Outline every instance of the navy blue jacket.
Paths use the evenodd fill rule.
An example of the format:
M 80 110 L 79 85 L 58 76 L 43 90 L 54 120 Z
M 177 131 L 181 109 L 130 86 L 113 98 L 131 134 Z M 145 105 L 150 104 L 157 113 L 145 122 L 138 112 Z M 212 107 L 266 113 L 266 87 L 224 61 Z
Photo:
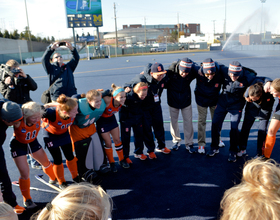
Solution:
M 259 100 L 255 101 L 256 102 L 251 102 L 256 108 L 265 110 L 271 112 L 274 104 L 275 99 L 274 99 L 273 95 L 272 95 L 268 92 L 266 93 L 264 92 Z M 263 77 L 259 76 L 261 77 L 256 77 L 252 84 L 252 85 L 258 82 L 260 82 L 264 84 L 269 81 L 271 81 L 273 80 L 267 77 Z M 244 97 L 248 98 L 249 96 L 249 87 L 248 87 L 245 92 Z
M 128 93 L 126 93 L 126 100 L 124 104 L 121 108 L 119 112 L 119 120 L 120 122 L 124 122 L 128 120 L 131 121 L 131 120 L 137 123 L 140 122 L 142 122 L 143 112 L 143 101 L 145 100 L 141 100 L 136 93 L 132 92 L 134 91 L 132 90 Z
M 223 64 L 215 62 L 216 72 L 212 80 L 210 80 L 206 77 L 205 76 L 203 72 L 203 67 L 200 68 L 200 73 L 203 75 L 197 74 L 196 82 L 196 86 L 194 92 L 197 105 L 201 106 L 202 107 L 211 107 L 217 105 L 218 100 L 221 88 L 221 84 L 222 85 L 224 81 L 223 68 L 226 68 Z
M 248 69 L 243 67 L 243 70 L 241 74 L 237 80 L 233 82 L 228 74 L 228 67 L 224 67 L 223 70 L 224 77 L 225 79 L 222 88 L 222 92 L 219 97 L 218 103 L 222 106 L 226 106 L 228 109 L 237 110 L 242 110 L 245 104 L 245 100 L 243 96 L 248 86 L 252 84 L 256 77 L 256 73 Z
M 181 109 L 187 107 L 191 104 L 191 92 L 190 85 L 193 80 L 197 77 L 197 71 L 198 71 L 200 67 L 195 63 L 193 63 L 191 70 L 188 75 L 184 78 L 180 76 L 179 71 L 179 64 L 181 60 L 180 60 L 173 62 L 169 67 L 169 68 L 167 72 L 167 82 L 165 86 L 167 90 L 167 102 L 169 106 L 177 109 Z
M 167 78 L 167 76 L 166 76 L 159 82 L 153 78 L 150 74 L 150 72 L 152 64 L 150 63 L 148 63 L 144 69 L 144 74 L 140 74 L 133 78 L 131 82 L 125 83 L 124 88 L 127 87 L 133 88 L 136 84 L 140 82 L 144 82 L 148 84 L 148 92 L 147 96 L 143 101 L 143 107 L 145 110 L 153 108 L 156 105 L 160 105 L 161 101 L 160 99 L 163 89 L 164 89 Z M 157 102 L 155 102 L 154 97 L 156 95 L 158 95 L 159 99 L 159 101 Z
M 48 47 L 44 54 L 42 58 L 42 64 L 45 70 L 49 76 L 50 83 L 48 84 L 50 85 L 55 81 L 54 85 L 52 86 L 50 91 L 51 97 L 52 100 L 56 101 L 56 99 L 60 96 L 58 95 L 64 94 L 69 97 L 70 97 L 75 94 L 77 94 L 77 90 L 75 86 L 74 77 L 73 73 L 77 66 L 80 58 L 78 53 L 76 49 L 74 47 L 71 52 L 73 57 L 72 58 L 69 62 L 61 67 L 60 68 L 58 63 L 55 63 L 51 64 L 50 62 L 50 58 L 54 51 L 49 48 L 51 47 Z M 56 81 L 57 76 L 61 73 L 62 71 L 62 73 Z

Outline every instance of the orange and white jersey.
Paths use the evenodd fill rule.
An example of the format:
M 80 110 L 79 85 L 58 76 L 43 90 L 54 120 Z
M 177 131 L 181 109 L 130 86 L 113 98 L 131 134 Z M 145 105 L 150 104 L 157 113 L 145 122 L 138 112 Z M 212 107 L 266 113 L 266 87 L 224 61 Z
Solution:
M 106 117 L 104 118 L 110 117 L 114 114 L 118 112 L 119 112 L 120 109 L 122 105 L 118 106 L 119 107 L 114 107 L 113 102 L 114 100 L 112 96 L 111 99 L 109 106 L 106 107 L 104 112 L 103 113 L 101 117 Z
M 21 121 L 20 126 L 17 128 L 14 127 L 14 133 L 15 139 L 21 143 L 26 144 L 30 143 L 35 140 L 37 136 L 40 129 L 40 120 L 36 122 L 36 123 L 31 126 L 27 126 L 23 119 Z
M 74 120 L 74 118 L 70 118 L 65 120 L 60 117 L 58 113 L 58 109 L 56 107 L 55 116 L 55 120 L 54 122 L 49 120 L 48 118 L 43 118 L 42 120 L 42 124 L 41 126 L 47 131 L 52 134 L 57 135 L 63 134 L 68 131 L 68 127 L 72 125 Z

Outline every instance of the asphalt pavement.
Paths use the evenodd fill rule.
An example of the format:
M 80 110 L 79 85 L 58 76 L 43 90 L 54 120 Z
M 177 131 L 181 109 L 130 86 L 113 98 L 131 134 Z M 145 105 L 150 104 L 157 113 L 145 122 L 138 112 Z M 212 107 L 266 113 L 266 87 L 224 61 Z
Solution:
M 198 154 L 190 154 L 185 148 L 182 141 L 179 151 L 172 151 L 170 155 L 166 155 L 156 152 L 158 159 L 142 161 L 133 157 L 134 146 L 131 142 L 131 159 L 133 163 L 131 169 L 124 169 L 118 166 L 118 173 L 110 173 L 101 177 L 101 185 L 114 200 L 113 219 L 193 219 L 197 220 L 218 219 L 220 201 L 225 190 L 240 182 L 243 163 L 256 155 L 257 131 L 257 121 L 253 126 L 249 138 L 247 151 L 249 156 L 238 159 L 236 163 L 228 163 L 230 122 L 224 121 L 221 136 L 226 146 L 220 149 L 220 153 L 211 158 Z M 215 61 L 228 65 L 232 60 L 238 60 L 242 65 L 253 69 L 261 76 L 267 76 L 273 79 L 279 77 L 280 61 L 279 51 L 218 51 L 216 52 L 195 52 L 172 54 L 154 54 L 143 56 L 120 57 L 108 59 L 81 60 L 75 72 L 75 80 L 78 93 L 85 93 L 91 89 L 109 89 L 112 83 L 121 86 L 132 79 L 135 75 L 140 73 L 147 62 L 160 62 L 166 68 L 175 60 L 187 57 L 198 63 L 207 58 L 211 58 Z M 43 91 L 47 89 L 49 85 L 48 78 L 41 64 L 34 64 L 21 66 L 25 73 L 30 74 L 38 84 L 38 90 L 30 93 L 33 100 L 40 103 L 40 97 Z M 34 202 L 38 205 L 38 209 L 30 210 L 19 216 L 21 220 L 30 218 L 33 213 L 42 208 L 56 196 L 52 193 L 31 190 L 31 195 Z M 19 173 L 10 155 L 9 148 L 9 141 L 13 131 L 11 127 L 7 131 L 7 138 L 3 146 L 10 177 L 12 181 L 18 180 Z M 170 148 L 172 144 L 169 125 L 169 114 L 166 99 L 166 91 L 162 96 L 162 105 L 166 138 L 166 146 Z M 35 179 L 35 175 L 44 174 L 42 170 L 30 169 L 31 186 L 46 189 L 52 189 Z M 192 100 L 194 135 L 194 143 L 197 148 L 197 111 L 193 93 Z M 276 143 L 272 156 L 275 160 L 279 160 L 279 133 L 278 131 Z M 207 143 L 206 147 L 210 147 L 211 137 L 211 123 L 208 121 L 206 131 Z M 12 186 L 19 204 L 22 205 L 22 196 L 18 186 Z M 71 176 L 65 164 L 65 174 L 66 180 L 71 181 Z M 41 133 L 39 133 L 38 140 L 43 145 Z M 182 123 L 180 125 L 181 136 L 183 137 Z M 193 91 L 195 84 L 195 80 L 191 85 Z M 114 155 L 117 162 L 117 155 L 114 151 Z M 210 113 L 206 119 L 210 120 Z M 241 128 L 242 121 L 238 127 Z M 179 120 L 183 120 L 180 115 Z M 226 120 L 230 120 L 227 115 Z M 47 150 L 47 155 L 51 158 Z

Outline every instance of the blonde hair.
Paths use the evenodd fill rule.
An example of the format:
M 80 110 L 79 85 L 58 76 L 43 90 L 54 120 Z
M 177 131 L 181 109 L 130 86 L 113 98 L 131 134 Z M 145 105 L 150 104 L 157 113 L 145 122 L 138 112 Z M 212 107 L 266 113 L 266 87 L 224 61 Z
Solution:
M 107 220 L 111 216 L 112 204 L 111 198 L 106 193 L 100 186 L 95 186 L 88 183 L 81 183 L 79 184 L 73 184 L 69 186 L 65 189 L 57 196 L 52 200 L 51 205 L 47 205 L 48 208 L 43 209 L 38 216 L 37 220 L 93 220 L 91 219 L 100 220 Z M 35 219 L 36 215 L 32 217 Z
M 144 82 L 140 82 L 136 84 L 133 88 L 134 93 L 138 93 L 139 92 L 139 88 L 145 86 L 149 87 L 148 86 L 148 84 Z
M 95 97 L 99 97 L 101 95 L 97 90 L 91 89 L 93 90 L 89 90 L 86 94 L 86 98 L 89 102 L 90 101 L 94 100 Z
M 28 102 L 22 105 L 22 110 L 24 119 L 28 118 L 28 117 L 32 116 L 37 113 L 40 113 L 41 117 L 43 115 L 44 111 L 41 107 L 41 105 L 35 102 L 31 101 L 32 102 Z
M 113 89 L 111 93 L 111 94 L 114 98 L 115 97 L 121 92 L 116 90 L 120 89 L 123 89 L 123 87 L 117 86 L 113 83 L 111 85 L 112 90 Z M 117 91 L 117 95 L 116 93 L 115 96 L 114 96 L 114 92 Z
M 280 92 L 280 78 L 276 78 L 278 79 L 274 79 L 272 83 L 271 82 L 271 87 L 272 87 L 278 92 Z
M 280 216 L 280 170 L 277 163 L 273 160 L 263 161 L 260 159 L 254 159 L 246 163 L 244 167 L 243 172 L 242 182 L 226 191 L 221 202 L 221 206 L 222 212 L 221 220 L 234 220 L 238 219 L 247 220 L 278 220 Z
M 6 65 L 10 67 L 14 67 L 15 68 L 20 66 L 18 62 L 15 60 L 11 59 L 7 61 L 6 64 Z
M 8 204 L 4 202 L 0 202 L 0 220 L 13 220 L 18 219 L 17 215 L 14 211 L 12 207 Z
M 56 103 L 57 101 L 60 105 L 60 110 L 65 111 L 68 113 L 75 107 L 76 107 L 78 103 L 77 104 L 77 99 L 72 98 L 65 96 L 67 95 L 62 94 L 57 98 Z

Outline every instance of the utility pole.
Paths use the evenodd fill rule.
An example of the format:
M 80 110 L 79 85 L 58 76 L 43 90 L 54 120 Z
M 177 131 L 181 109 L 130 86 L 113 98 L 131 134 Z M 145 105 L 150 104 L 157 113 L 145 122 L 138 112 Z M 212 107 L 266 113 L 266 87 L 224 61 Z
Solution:
M 144 17 L 144 21 L 145 35 L 145 47 L 147 45 L 147 41 L 146 30 L 146 17 Z
M 212 20 L 213 22 L 213 31 L 215 37 L 215 21 L 217 20 Z
M 224 29 L 223 40 L 226 41 L 226 0 L 225 1 L 225 14 L 224 25 Z
M 31 48 L 31 52 L 33 52 L 33 50 L 31 38 L 30 29 L 29 25 L 28 14 L 27 9 L 26 0 L 25 0 L 25 4 L 26 14 L 27 21 L 28 33 L 30 44 Z
M 117 58 L 118 41 L 117 28 L 116 10 L 116 6 L 114 2 L 114 12 L 115 26 L 116 41 L 115 54 Z
M 177 17 L 178 31 L 178 42 L 179 44 L 179 39 L 180 35 L 179 34 L 180 30 L 179 17 L 179 12 L 177 12 Z

